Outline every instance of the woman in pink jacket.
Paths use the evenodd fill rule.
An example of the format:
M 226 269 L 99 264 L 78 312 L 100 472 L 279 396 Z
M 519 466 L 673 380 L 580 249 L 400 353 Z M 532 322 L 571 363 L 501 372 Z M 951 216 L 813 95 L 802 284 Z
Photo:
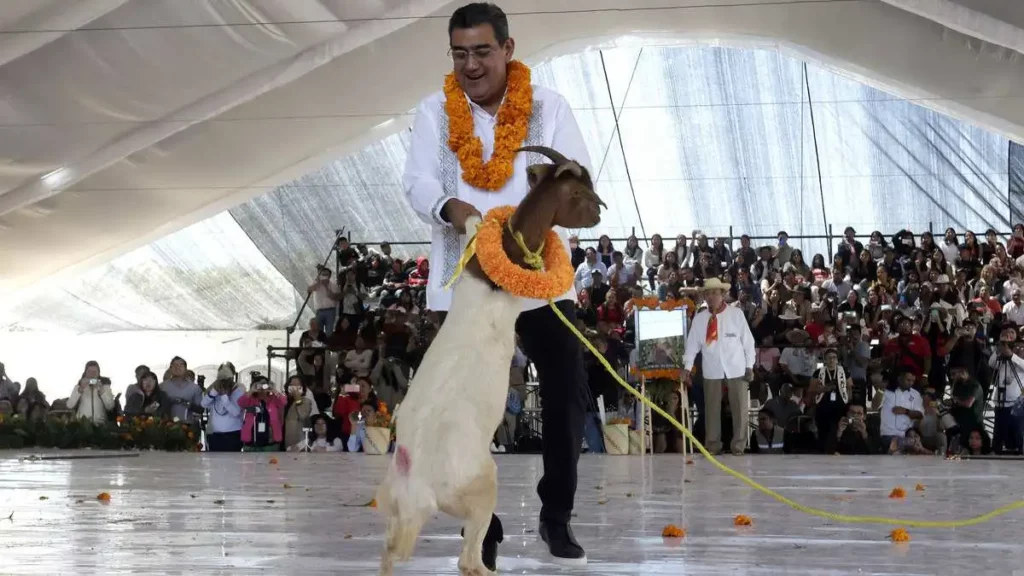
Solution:
M 241 437 L 245 451 L 277 451 L 281 449 L 281 443 L 283 439 L 283 412 L 287 401 L 287 397 L 274 391 L 270 382 L 267 378 L 263 377 L 254 381 L 249 392 L 238 400 L 238 404 L 245 412 L 244 420 L 241 432 Z

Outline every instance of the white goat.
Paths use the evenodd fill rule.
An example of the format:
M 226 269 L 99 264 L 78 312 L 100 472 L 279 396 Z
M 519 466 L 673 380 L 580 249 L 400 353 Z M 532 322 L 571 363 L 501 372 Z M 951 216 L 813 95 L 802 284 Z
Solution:
M 523 306 L 521 299 L 494 287 L 473 258 L 454 289 L 451 309 L 422 362 L 396 415 L 396 450 L 377 496 L 378 507 L 388 516 L 386 542 L 380 573 L 390 575 L 395 561 L 411 557 L 418 534 L 429 517 L 438 509 L 464 521 L 464 543 L 458 566 L 463 574 L 481 576 L 489 573 L 482 560 L 481 547 L 496 505 L 497 471 L 489 446 L 504 412 L 509 382 L 509 369 L 514 350 L 514 328 Z M 595 226 L 600 219 L 600 203 L 586 170 L 552 150 L 538 147 L 522 149 L 542 153 L 556 162 L 528 167 L 530 191 L 510 220 L 532 251 L 538 248 L 544 235 L 555 225 L 574 228 Z M 505 248 L 511 260 L 522 265 L 522 254 L 506 232 Z M 479 220 L 473 217 L 465 226 L 473 230 Z

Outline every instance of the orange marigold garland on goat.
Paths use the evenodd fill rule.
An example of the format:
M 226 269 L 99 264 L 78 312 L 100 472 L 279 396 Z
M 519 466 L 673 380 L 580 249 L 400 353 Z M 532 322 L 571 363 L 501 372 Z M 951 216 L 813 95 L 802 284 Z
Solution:
M 491 209 L 486 215 L 479 227 L 473 242 L 475 246 L 475 253 L 484 272 L 492 281 L 507 292 L 523 297 L 546 300 L 556 298 L 564 293 L 573 285 L 574 273 L 568 254 L 556 232 L 549 231 L 540 250 L 543 262 L 543 270 L 527 270 L 517 265 L 510 260 L 504 249 L 502 240 L 505 228 L 515 209 L 509 205 Z
M 512 175 L 516 151 L 526 139 L 531 115 L 533 98 L 530 68 L 518 61 L 511 61 L 507 68 L 507 86 L 504 100 L 498 110 L 497 123 L 494 130 L 495 141 L 493 154 L 487 162 L 483 162 L 483 145 L 479 137 L 475 136 L 473 115 L 467 98 L 459 85 L 454 73 L 447 75 L 444 86 L 445 109 L 449 122 L 448 147 L 457 155 L 462 171 L 462 180 L 480 190 L 499 191 Z

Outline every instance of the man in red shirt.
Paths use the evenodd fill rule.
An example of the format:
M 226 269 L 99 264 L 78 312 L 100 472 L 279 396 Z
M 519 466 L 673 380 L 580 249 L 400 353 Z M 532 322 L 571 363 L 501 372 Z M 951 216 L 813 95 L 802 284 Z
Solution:
M 885 345 L 883 352 L 883 358 L 891 362 L 894 374 L 898 372 L 900 367 L 907 367 L 917 376 L 916 381 L 919 385 L 924 385 L 931 368 L 931 348 L 927 340 L 919 334 L 913 334 L 913 317 L 905 313 L 897 318 L 897 337 L 890 339 Z

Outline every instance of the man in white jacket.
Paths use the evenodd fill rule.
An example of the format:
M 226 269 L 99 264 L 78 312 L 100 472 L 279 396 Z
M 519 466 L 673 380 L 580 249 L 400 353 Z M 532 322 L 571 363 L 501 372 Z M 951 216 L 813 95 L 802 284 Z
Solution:
M 714 454 L 722 452 L 721 431 L 721 408 L 723 388 L 727 386 L 732 417 L 733 432 L 731 450 L 734 455 L 742 455 L 746 446 L 749 403 L 748 383 L 752 380 L 755 357 L 754 339 L 741 309 L 726 305 L 725 296 L 731 286 L 714 277 L 706 280 L 703 287 L 707 308 L 695 316 L 687 338 L 684 360 L 684 381 L 688 384 L 696 355 L 702 352 L 702 365 L 705 406 L 705 444 L 708 450 Z

